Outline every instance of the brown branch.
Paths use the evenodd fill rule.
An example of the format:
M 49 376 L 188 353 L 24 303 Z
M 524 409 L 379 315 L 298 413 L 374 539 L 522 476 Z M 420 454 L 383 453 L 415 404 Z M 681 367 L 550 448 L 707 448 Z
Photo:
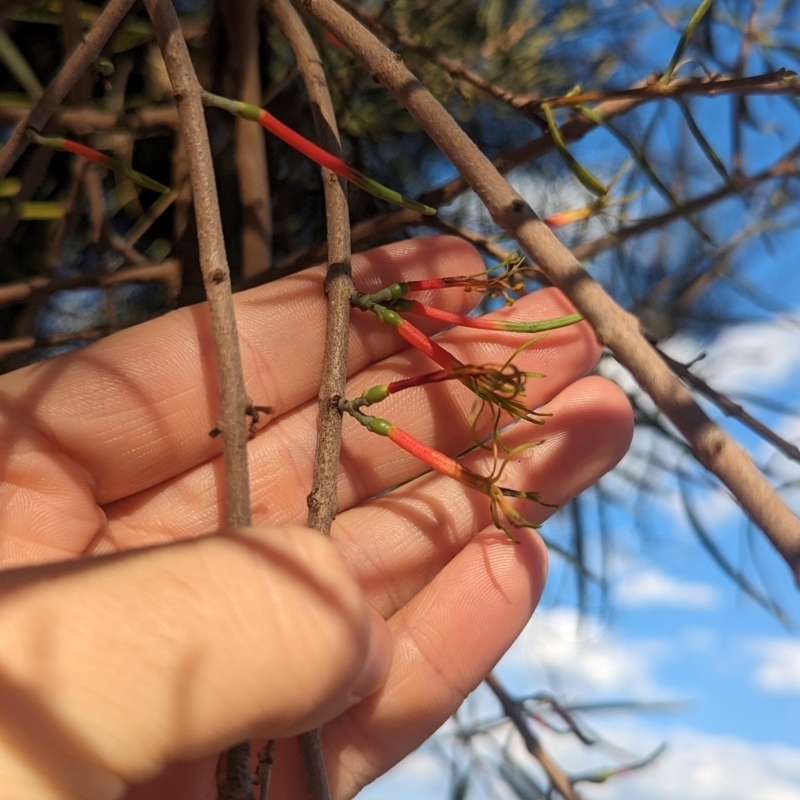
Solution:
M 242 248 L 242 276 L 249 277 L 267 271 L 271 265 L 272 235 L 271 203 L 265 134 L 261 127 L 241 118 L 235 118 L 235 159 L 242 212 L 241 234 Z M 262 97 L 259 52 L 259 20 L 260 0 L 228 0 L 219 5 L 227 32 L 230 69 L 234 87 L 234 96 L 245 102 L 258 106 Z
M 346 187 L 343 181 L 327 169 L 322 169 L 325 199 L 328 248 L 328 268 L 325 285 L 328 298 L 328 308 L 324 363 L 319 394 L 319 418 L 314 472 L 311 490 L 308 496 L 308 525 L 328 536 L 337 509 L 337 485 L 342 427 L 342 418 L 335 401 L 345 393 L 348 336 L 350 321 L 350 299 L 352 292 L 350 231 Z M 288 0 L 266 0 L 267 7 L 290 44 L 311 105 L 318 139 L 321 146 L 335 155 L 342 157 L 341 145 L 335 114 L 320 56 L 301 18 Z M 298 737 L 311 800 L 329 800 L 331 795 L 326 773 L 320 728 Z
M 79 7 L 78 0 L 62 0 L 61 9 L 62 33 L 64 52 L 69 55 L 79 44 L 83 33 L 79 13 Z M 84 105 L 89 103 L 92 89 L 90 75 L 85 71 L 78 76 L 74 86 L 68 92 L 68 104 L 73 105 Z
M 70 159 L 70 178 L 62 204 L 64 208 L 64 214 L 58 221 L 48 241 L 46 255 L 44 261 L 44 268 L 49 272 L 54 271 L 61 262 L 65 243 L 75 234 L 81 212 L 81 208 L 79 203 L 83 176 L 88 169 L 91 162 L 73 155 Z
M 166 286 L 171 300 L 176 297 L 180 288 L 180 263 L 173 258 L 160 264 L 145 264 L 100 275 L 74 275 L 67 278 L 51 278 L 44 275 L 26 280 L 0 285 L 0 307 L 26 302 L 31 299 L 41 297 L 69 289 L 104 288 L 125 283 L 158 281 Z
M 573 255 L 580 260 L 587 260 L 612 247 L 683 218 L 685 214 L 700 211 L 736 194 L 741 195 L 768 180 L 800 176 L 800 168 L 794 162 L 799 149 L 795 148 L 768 168 L 754 175 L 736 177 L 724 186 L 685 202 L 681 206 L 631 223 L 572 249 Z M 463 238 L 488 254 L 501 259 L 506 252 L 478 233 L 452 224 L 437 217 L 426 217 L 414 211 L 402 209 L 377 215 L 354 225 L 351 230 L 353 251 L 360 251 L 408 226 L 423 224 L 435 227 Z M 268 278 L 262 277 L 243 282 L 237 289 L 244 289 L 297 272 L 316 264 L 325 258 L 325 243 L 319 243 L 294 252 L 276 263 Z M 447 184 L 422 197 L 441 192 L 450 192 Z
M 661 83 L 656 75 L 651 76 L 644 85 L 626 89 L 583 92 L 566 96 L 531 101 L 534 107 L 539 107 L 545 102 L 553 108 L 572 107 L 597 102 L 607 102 L 615 100 L 632 100 L 649 101 L 688 95 L 699 95 L 713 97 L 720 94 L 735 93 L 739 95 L 758 94 L 780 94 L 795 95 L 800 93 L 800 80 L 783 69 L 755 76 L 727 78 L 717 75 L 702 79 L 690 78 L 675 80 L 667 84 Z
M 244 418 L 250 404 L 245 392 L 231 291 L 211 155 L 201 99 L 201 90 L 196 78 L 176 14 L 169 0 L 145 0 L 172 85 L 189 162 L 198 232 L 201 265 L 214 335 L 220 394 L 220 426 L 225 446 L 227 521 L 231 527 L 241 527 L 250 523 L 249 495 Z
M 727 185 L 694 200 L 685 202 L 681 207 L 637 222 L 575 248 L 573 252 L 577 259 L 587 259 L 608 248 L 676 220 L 686 213 L 697 211 L 772 177 L 797 175 L 799 171 L 792 161 L 797 151 L 792 151 L 767 170 L 747 178 L 736 178 Z M 358 223 L 351 228 L 353 250 L 361 250 L 411 225 L 426 224 L 442 228 L 447 224 L 407 209 L 380 214 Z M 276 263 L 269 276 L 262 276 L 244 282 L 236 289 L 244 289 L 297 272 L 318 263 L 325 258 L 325 243 L 319 243 L 292 253 Z M 554 149 L 548 133 L 494 159 L 492 163 L 502 173 L 539 158 Z M 434 206 L 448 203 L 470 187 L 461 176 L 441 186 L 422 194 L 418 200 Z M 576 115 L 561 125 L 561 132 L 567 142 L 577 141 L 597 126 L 582 115 Z M 607 119 L 626 113 L 640 104 L 641 98 L 623 100 L 610 100 L 597 107 L 597 112 Z
M 529 753 L 538 761 L 548 777 L 553 787 L 567 800 L 580 800 L 580 795 L 576 792 L 569 779 L 560 767 L 543 748 L 540 741 L 531 728 L 525 716 L 524 704 L 512 698 L 494 675 L 490 673 L 484 680 L 500 702 L 505 714 L 520 734 Z
M 661 83 L 656 75 L 650 77 L 645 85 L 628 89 L 592 91 L 550 98 L 531 95 L 520 95 L 488 80 L 478 73 L 468 68 L 459 60 L 442 54 L 424 45 L 415 38 L 392 27 L 351 0 L 336 0 L 344 8 L 374 34 L 393 44 L 398 44 L 438 66 L 454 78 L 464 80 L 515 110 L 541 123 L 537 112 L 545 101 L 553 108 L 578 106 L 583 104 L 632 99 L 646 101 L 693 94 L 712 96 L 733 92 L 740 94 L 763 93 L 797 94 L 800 90 L 800 82 L 783 69 L 757 76 L 726 78 L 718 75 L 702 79 L 691 78 L 671 81 L 668 85 Z
M 499 262 L 503 261 L 510 255 L 509 251 L 489 239 L 485 236 L 477 232 L 467 228 L 453 224 L 439 217 L 432 217 L 429 221 L 430 225 L 438 229 L 444 233 L 459 237 L 470 243 L 479 250 Z
M 408 226 L 431 222 L 431 218 L 412 210 L 402 209 L 382 214 L 356 224 L 351 231 L 351 242 L 359 249 L 364 249 L 377 240 L 387 237 Z M 240 288 L 248 288 L 282 276 L 289 275 L 315 264 L 324 258 L 324 244 L 318 244 L 287 256 L 275 265 L 269 276 L 265 276 L 244 282 Z M 551 136 L 547 133 L 509 152 L 497 157 L 492 163 L 500 173 L 506 173 L 521 165 L 535 160 L 550 152 L 554 147 Z M 459 176 L 444 184 L 419 196 L 418 201 L 437 208 L 450 202 L 471 187 L 463 177 Z M 575 114 L 560 126 L 562 137 L 567 143 L 579 140 L 597 125 L 581 114 Z M 642 103 L 642 99 L 613 100 L 599 105 L 595 111 L 606 119 L 611 119 L 632 110 Z
M 276 740 L 272 739 L 267 741 L 259 753 L 257 772 L 259 791 L 259 800 L 268 800 L 275 752 Z
M 497 172 L 505 174 L 519 166 L 536 160 L 549 153 L 555 148 L 549 133 L 546 133 L 494 159 L 491 163 Z M 593 109 L 595 113 L 607 121 L 627 113 L 649 100 L 660 99 L 656 96 L 636 97 L 635 92 L 641 89 L 646 89 L 653 78 L 649 78 L 630 88 L 631 95 L 604 101 Z M 419 196 L 418 201 L 438 208 L 450 202 L 463 192 L 470 188 L 468 181 L 461 175 L 447 183 Z M 598 126 L 581 113 L 576 113 L 563 122 L 558 128 L 566 144 L 578 141 Z M 669 85 L 682 86 L 681 80 Z
M 172 130 L 178 127 L 178 114 L 174 105 L 161 104 L 143 107 L 135 110 L 115 112 L 87 107 L 60 107 L 50 116 L 48 128 L 57 131 L 64 131 L 76 136 L 117 129 L 132 133 L 149 133 L 163 129 Z M 29 108 L 17 106 L 0 107 L 0 121 L 4 124 L 16 124 L 25 119 L 30 112 Z
M 182 181 L 177 181 L 178 188 L 173 188 L 167 193 L 159 196 L 147 210 L 131 227 L 126 233 L 123 239 L 125 250 L 120 249 L 121 253 L 125 254 L 131 249 L 149 229 L 166 211 L 172 205 L 178 200 L 181 192 L 185 188 L 190 190 L 190 182 L 188 176 Z M 109 270 L 115 271 L 124 263 L 121 256 L 110 263 Z
M 356 224 L 351 229 L 351 243 L 358 246 L 358 250 L 367 249 L 373 241 L 386 237 L 409 225 L 420 224 L 430 224 L 432 218 L 408 209 L 401 209 L 398 211 L 381 214 Z M 242 282 L 237 291 L 253 287 L 295 273 L 324 261 L 327 253 L 327 242 L 320 242 L 292 253 L 277 262 L 267 276 L 261 276 Z
M 559 241 L 439 103 L 392 53 L 331 0 L 303 0 L 304 8 L 361 60 L 374 78 L 391 90 L 461 173 L 482 200 L 493 220 L 513 237 L 556 287 L 560 288 L 593 326 L 600 342 L 610 347 L 617 357 L 691 445 L 701 464 L 721 479 L 756 525 L 764 532 L 800 582 L 800 522 L 756 468 L 746 452 L 707 417 L 683 384 L 666 366 L 641 333 L 637 318 L 621 309 Z
M 686 382 L 711 400 L 727 415 L 738 419 L 761 437 L 783 452 L 788 458 L 800 462 L 800 448 L 782 438 L 770 428 L 748 413 L 743 407 L 712 387 L 700 377 L 694 374 L 688 366 L 664 353 L 660 348 L 656 347 L 656 350 L 669 367 Z
M 249 479 L 247 457 L 247 431 L 244 421 L 251 404 L 245 389 L 231 287 L 209 141 L 201 98 L 201 91 L 175 11 L 170 0 L 145 0 L 172 86 L 188 158 L 197 226 L 200 261 L 212 327 L 220 402 L 218 429 L 223 438 L 226 509 L 226 523 L 231 530 L 249 525 L 251 521 Z M 236 762 L 225 774 L 236 779 L 223 783 L 221 796 L 235 800 L 253 797 L 249 769 L 249 746 L 244 743 L 228 752 L 226 760 Z
M 92 27 L 68 58 L 57 75 L 50 83 L 30 111 L 16 126 L 10 137 L 0 152 L 0 178 L 4 177 L 26 149 L 28 142 L 26 131 L 29 127 L 39 131 L 62 102 L 80 77 L 97 57 L 103 47 L 114 32 L 133 4 L 133 0 L 109 0 L 107 5 L 100 14 Z
M 328 326 L 326 336 L 325 364 L 320 393 L 320 424 L 313 485 L 309 497 L 309 524 L 327 535 L 337 510 L 336 485 L 339 467 L 339 451 L 342 421 L 334 402 L 345 390 L 347 347 L 350 318 L 350 299 L 353 289 L 350 267 L 350 231 L 345 183 L 329 171 L 323 169 L 322 174 L 325 193 L 328 240 L 326 290 L 328 297 Z M 311 104 L 320 145 L 341 158 L 341 147 L 335 115 L 321 61 L 312 40 L 299 16 L 287 0 L 267 0 L 266 4 L 290 43 Z
M 107 336 L 116 330 L 106 326 L 101 326 L 76 332 L 56 334 L 45 336 L 20 336 L 0 341 L 0 359 L 5 359 L 13 355 L 28 351 L 78 342 L 90 342 Z
M 0 217 L 0 243 L 5 242 L 13 232 L 19 220 L 19 211 L 22 204 L 32 199 L 44 180 L 55 152 L 46 148 L 37 148 L 22 169 L 20 177 L 20 191 L 10 199 L 8 211 L 4 216 Z

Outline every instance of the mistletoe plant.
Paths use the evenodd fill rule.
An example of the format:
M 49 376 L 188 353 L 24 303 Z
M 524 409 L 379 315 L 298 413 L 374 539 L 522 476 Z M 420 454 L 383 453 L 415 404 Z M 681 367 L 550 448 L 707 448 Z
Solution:
M 538 443 L 527 443 L 511 449 L 505 447 L 501 433 L 502 424 L 515 420 L 543 425 L 545 414 L 529 407 L 524 402 L 526 380 L 544 375 L 518 369 L 512 362 L 517 355 L 550 330 L 569 326 L 584 319 L 576 313 L 538 321 L 511 321 L 459 315 L 407 297 L 417 292 L 457 288 L 479 292 L 488 298 L 503 298 L 507 305 L 514 303 L 514 295 L 524 288 L 520 277 L 525 260 L 515 252 L 485 272 L 473 275 L 394 283 L 373 294 L 354 292 L 350 303 L 356 309 L 373 313 L 380 322 L 394 328 L 404 340 L 439 365 L 440 369 L 423 375 L 374 386 L 353 400 L 339 399 L 339 408 L 374 433 L 385 436 L 429 467 L 490 497 L 492 522 L 518 544 L 512 529 L 536 526 L 512 505 L 511 499 L 529 500 L 545 505 L 538 492 L 513 489 L 498 484 L 510 460 Z M 361 410 L 403 390 L 452 380 L 461 381 L 478 399 L 471 428 L 475 445 L 492 451 L 495 464 L 488 475 L 480 475 L 384 419 L 367 414 Z M 429 215 L 436 211 L 374 181 L 280 122 L 265 110 L 249 104 L 203 92 L 204 104 L 221 108 L 259 124 L 314 161 L 382 199 Z M 410 314 L 465 328 L 531 334 L 535 335 L 517 348 L 503 364 L 471 365 L 461 361 L 401 315 Z M 165 193 L 170 189 L 123 163 L 84 144 L 67 139 L 43 136 L 29 129 L 28 136 L 35 144 L 76 154 L 116 172 L 145 188 Z M 557 214 L 547 222 L 553 228 L 585 217 L 586 209 Z M 491 417 L 491 434 L 486 442 L 478 434 L 478 424 L 487 409 Z
M 537 527 L 511 504 L 510 499 L 530 500 L 544 505 L 538 492 L 513 489 L 498 484 L 509 462 L 538 443 L 528 443 L 509 449 L 504 446 L 500 430 L 503 421 L 518 420 L 543 425 L 545 413 L 527 407 L 524 401 L 526 380 L 530 378 L 543 377 L 541 373 L 519 370 L 513 363 L 515 357 L 548 331 L 568 326 L 582 320 L 581 314 L 570 314 L 544 320 L 527 322 L 499 320 L 453 314 L 405 297 L 411 293 L 433 289 L 462 288 L 467 291 L 478 291 L 489 297 L 503 296 L 507 304 L 513 303 L 512 293 L 523 288 L 516 277 L 523 266 L 523 258 L 513 253 L 503 262 L 487 272 L 476 275 L 395 283 L 373 294 L 355 292 L 350 300 L 353 307 L 374 314 L 379 321 L 396 329 L 402 338 L 443 368 L 423 375 L 374 386 L 352 400 L 341 398 L 338 403 L 340 411 L 347 413 L 373 433 L 384 436 L 431 468 L 490 497 L 492 522 L 518 544 L 513 528 Z M 404 390 L 450 380 L 460 381 L 478 398 L 478 404 L 473 421 L 473 437 L 477 445 L 492 450 L 494 465 L 489 475 L 480 475 L 409 434 L 386 419 L 369 415 L 362 410 Z M 487 330 L 537 334 L 512 352 L 504 364 L 471 365 L 465 364 L 403 317 L 401 313 L 410 313 L 458 326 Z M 478 423 L 485 409 L 490 409 L 492 431 L 487 444 L 478 437 Z

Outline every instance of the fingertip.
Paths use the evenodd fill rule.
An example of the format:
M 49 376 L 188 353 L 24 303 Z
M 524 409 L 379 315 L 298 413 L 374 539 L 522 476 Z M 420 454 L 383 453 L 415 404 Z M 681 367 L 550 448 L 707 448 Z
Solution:
M 633 410 L 630 400 L 624 391 L 613 381 L 598 375 L 591 375 L 573 385 L 575 390 L 572 400 L 576 408 L 591 414 L 598 423 L 598 433 L 603 435 L 607 443 L 606 453 L 608 460 L 608 469 L 614 466 L 626 453 L 631 443 L 634 430 Z
M 524 624 L 536 608 L 541 597 L 548 573 L 549 560 L 548 551 L 545 543 L 535 528 L 513 528 L 514 542 L 505 532 L 491 526 L 478 533 L 468 547 L 476 546 L 482 549 L 484 556 L 484 570 L 497 576 L 503 575 L 502 584 L 510 596 L 513 592 L 513 602 L 509 604 L 519 624 Z

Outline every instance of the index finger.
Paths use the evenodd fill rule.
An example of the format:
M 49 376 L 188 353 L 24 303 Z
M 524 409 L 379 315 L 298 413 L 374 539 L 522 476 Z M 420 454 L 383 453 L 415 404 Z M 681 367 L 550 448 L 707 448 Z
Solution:
M 216 424 L 219 404 L 211 332 L 206 303 L 177 311 L 60 358 L 28 367 L 0 378 L 0 411 L 4 411 L 10 436 L 19 424 L 37 430 L 84 471 L 99 503 L 107 503 L 158 484 L 208 460 L 221 450 L 221 442 L 207 434 Z M 235 296 L 246 389 L 256 405 L 271 406 L 277 416 L 312 398 L 317 394 L 324 355 L 325 301 L 323 288 L 324 268 L 316 268 Z M 452 237 L 433 237 L 394 244 L 353 257 L 354 280 L 360 290 L 373 291 L 396 280 L 476 273 L 483 269 L 482 259 L 472 247 Z M 404 343 L 390 330 L 363 315 L 354 316 L 350 331 L 348 374 L 403 348 Z M 471 293 L 446 292 L 436 302 L 458 312 L 475 304 Z

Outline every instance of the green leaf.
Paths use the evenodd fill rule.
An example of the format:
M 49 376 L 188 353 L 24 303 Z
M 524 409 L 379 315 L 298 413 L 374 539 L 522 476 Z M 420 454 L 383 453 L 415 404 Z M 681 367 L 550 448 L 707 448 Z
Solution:
M 686 26 L 680 38 L 671 60 L 666 70 L 661 79 L 661 83 L 668 84 L 672 77 L 673 73 L 687 46 L 697 26 L 710 8 L 714 0 L 703 0 L 693 14 Z
M 0 60 L 14 77 L 31 100 L 35 101 L 42 95 L 43 89 L 36 75 L 23 55 L 2 27 L 0 27 Z
M 545 114 L 550 135 L 557 150 L 567 166 L 583 186 L 598 197 L 604 196 L 608 190 L 601 181 L 575 159 L 567 147 L 556 124 L 549 103 L 543 103 L 542 108 Z

